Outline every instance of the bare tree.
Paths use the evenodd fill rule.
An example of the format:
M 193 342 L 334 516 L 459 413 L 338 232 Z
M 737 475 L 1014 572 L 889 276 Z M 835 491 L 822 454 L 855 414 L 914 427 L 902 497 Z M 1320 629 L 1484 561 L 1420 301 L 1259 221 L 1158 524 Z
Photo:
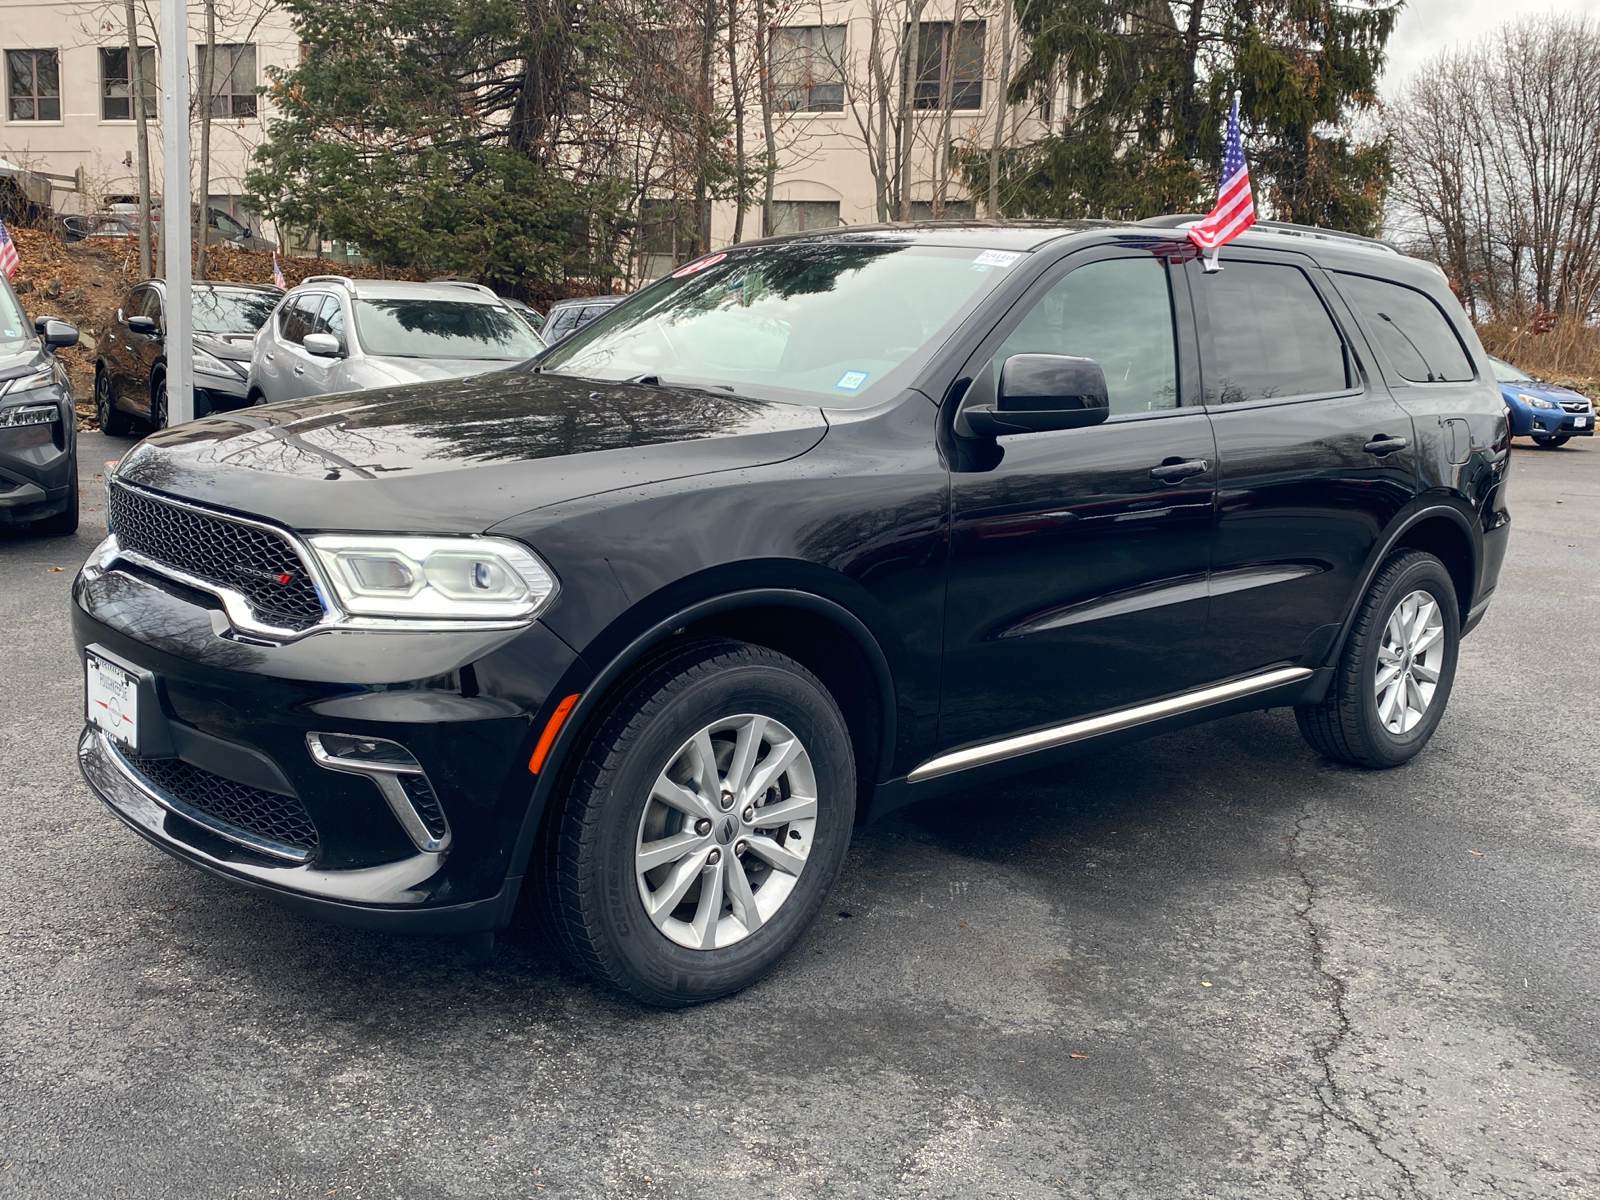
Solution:
M 1400 237 L 1444 268 L 1475 319 L 1518 319 L 1532 306 L 1582 318 L 1595 314 L 1600 297 L 1600 28 L 1586 19 L 1534 17 L 1518 19 L 1472 48 L 1439 56 L 1420 72 L 1390 115 L 1397 170 L 1392 217 Z
M 139 279 L 145 279 L 151 276 L 151 252 L 152 230 L 149 147 L 146 115 L 144 105 L 145 89 L 134 0 L 124 0 L 129 67 L 130 105 L 135 116 L 139 215 L 138 237 L 139 247 Z
M 199 199 L 199 242 L 194 272 L 195 280 L 206 280 L 209 221 L 209 200 L 211 157 L 211 136 L 216 75 L 216 0 L 204 0 L 205 41 L 200 73 L 201 79 L 199 102 L 201 126 L 198 193 Z

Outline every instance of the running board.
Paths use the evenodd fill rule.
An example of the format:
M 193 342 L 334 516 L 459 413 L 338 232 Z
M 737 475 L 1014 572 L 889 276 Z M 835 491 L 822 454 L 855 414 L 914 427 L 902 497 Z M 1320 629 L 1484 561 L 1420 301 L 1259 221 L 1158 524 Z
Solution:
M 1169 698 L 1031 732 L 999 739 L 936 756 L 912 770 L 907 781 L 917 782 L 1110 733 L 1309 679 L 1314 671 L 1304 667 L 1285 667 L 1175 695 Z

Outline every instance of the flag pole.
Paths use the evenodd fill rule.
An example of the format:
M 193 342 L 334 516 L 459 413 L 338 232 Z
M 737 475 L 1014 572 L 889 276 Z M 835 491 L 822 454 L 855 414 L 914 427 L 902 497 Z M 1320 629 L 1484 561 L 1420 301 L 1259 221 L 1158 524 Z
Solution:
M 181 424 L 194 418 L 193 375 L 190 143 L 190 86 L 188 64 L 187 0 L 160 0 L 160 100 L 163 165 L 163 206 L 161 245 L 164 255 L 166 288 L 164 347 L 166 359 L 167 425 Z

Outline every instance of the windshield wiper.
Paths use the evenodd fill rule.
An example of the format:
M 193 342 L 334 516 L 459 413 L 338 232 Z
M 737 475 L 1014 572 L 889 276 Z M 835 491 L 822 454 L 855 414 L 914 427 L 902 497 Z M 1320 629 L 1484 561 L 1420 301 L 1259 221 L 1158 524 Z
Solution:
M 724 392 L 738 396 L 732 385 L 722 384 L 698 385 L 663 381 L 659 375 L 652 373 L 645 373 L 622 381 L 622 382 L 671 390 L 688 391 L 715 395 Z

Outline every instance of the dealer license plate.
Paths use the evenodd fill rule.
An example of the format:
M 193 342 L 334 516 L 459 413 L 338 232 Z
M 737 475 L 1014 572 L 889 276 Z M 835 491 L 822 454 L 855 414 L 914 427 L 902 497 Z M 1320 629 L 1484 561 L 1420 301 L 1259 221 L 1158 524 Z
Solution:
M 1588 417 L 1578 417 L 1574 419 L 1574 428 L 1588 428 Z
M 114 664 L 89 653 L 86 657 L 86 714 L 88 722 L 102 730 L 134 752 L 138 750 L 138 680 L 134 675 Z

